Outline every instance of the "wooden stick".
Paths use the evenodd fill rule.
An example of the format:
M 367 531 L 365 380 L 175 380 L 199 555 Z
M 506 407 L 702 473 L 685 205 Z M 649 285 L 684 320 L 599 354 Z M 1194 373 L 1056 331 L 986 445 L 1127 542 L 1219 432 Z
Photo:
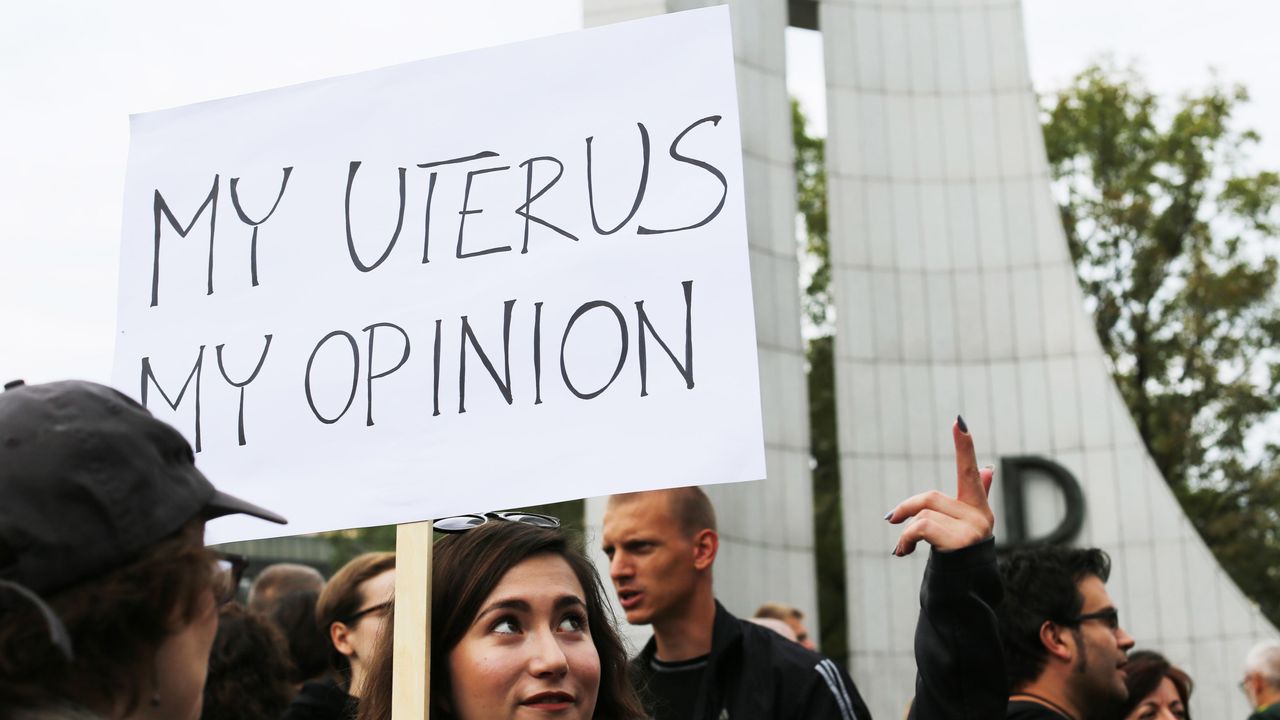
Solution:
M 396 567 L 392 694 L 392 720 L 425 720 L 429 717 L 430 689 L 431 598 L 432 522 L 398 525 L 396 545 L 397 557 Z

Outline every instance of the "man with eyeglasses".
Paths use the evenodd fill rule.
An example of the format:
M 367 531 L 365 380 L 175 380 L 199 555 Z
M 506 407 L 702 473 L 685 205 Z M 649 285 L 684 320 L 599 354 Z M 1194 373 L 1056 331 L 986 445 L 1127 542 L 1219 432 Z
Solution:
M 1249 716 L 1249 720 L 1280 720 L 1280 642 L 1272 640 L 1259 643 L 1253 647 L 1246 658 L 1246 674 L 1240 685 L 1255 712 Z
M 1104 586 L 1110 574 L 1110 559 L 1103 550 L 1045 546 L 1013 552 L 999 565 L 1004 587 L 1004 601 L 996 608 L 1003 646 L 1005 667 L 1011 693 L 1007 719 L 1087 720 L 1106 716 L 1128 696 L 1124 666 L 1134 640 L 1120 626 L 1118 613 Z

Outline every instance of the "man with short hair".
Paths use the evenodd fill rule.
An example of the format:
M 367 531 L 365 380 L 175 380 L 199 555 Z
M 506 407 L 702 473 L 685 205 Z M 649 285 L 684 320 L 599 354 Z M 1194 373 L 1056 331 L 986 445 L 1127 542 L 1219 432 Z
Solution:
M 248 609 L 265 616 L 271 616 L 281 598 L 292 593 L 305 592 L 321 593 L 326 582 L 319 571 L 310 566 L 294 563 L 275 563 L 264 568 L 253 581 L 248 594 Z
M 1123 667 L 1134 640 L 1120 627 L 1117 610 L 1104 587 L 1110 573 L 1110 559 L 1103 550 L 1045 546 L 1013 552 L 999 564 L 1004 588 L 1004 601 L 996 608 L 1010 693 L 1007 717 L 1011 720 L 1051 719 L 1082 720 L 1105 717 L 1128 697 Z
M 718 549 L 715 515 L 709 499 L 701 489 L 695 487 L 612 496 L 603 520 L 603 550 L 610 560 L 610 575 L 629 623 L 653 625 L 654 636 L 631 665 L 647 711 L 656 720 L 768 720 L 775 718 L 802 720 L 867 720 L 871 716 L 849 676 L 830 660 L 791 641 L 772 631 L 734 617 L 713 597 L 712 568 Z
M 1245 677 L 1241 685 L 1255 711 L 1249 716 L 1249 720 L 1280 720 L 1280 642 L 1272 640 L 1259 643 L 1253 647 L 1246 658 Z
M 791 630 L 795 637 L 795 641 L 810 650 L 816 650 L 816 645 L 813 641 L 803 621 L 805 616 L 798 608 L 781 602 L 767 602 L 759 607 L 752 619 L 772 619 L 784 622 Z

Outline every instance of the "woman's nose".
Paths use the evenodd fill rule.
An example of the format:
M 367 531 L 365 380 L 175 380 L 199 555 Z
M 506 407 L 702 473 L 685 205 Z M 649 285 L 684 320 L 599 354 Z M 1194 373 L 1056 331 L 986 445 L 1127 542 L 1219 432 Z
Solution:
M 529 665 L 530 673 L 536 676 L 560 676 L 566 674 L 568 670 L 567 658 L 559 641 L 553 632 L 548 630 L 535 633 L 529 640 L 531 647 L 531 655 Z

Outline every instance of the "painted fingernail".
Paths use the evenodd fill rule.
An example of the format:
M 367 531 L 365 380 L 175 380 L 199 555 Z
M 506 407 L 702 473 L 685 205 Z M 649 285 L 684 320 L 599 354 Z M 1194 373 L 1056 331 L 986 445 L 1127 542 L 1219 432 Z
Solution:
M 966 424 L 962 416 L 957 415 L 957 424 L 961 432 L 967 434 L 969 432 Z
M 899 552 L 898 547 L 895 543 L 891 551 L 891 555 L 896 557 L 899 556 Z
M 993 464 L 983 465 L 983 469 L 990 470 L 994 471 L 995 467 Z
M 884 516 L 884 520 L 889 520 L 893 515 L 894 510 L 889 510 L 891 511 L 886 512 Z

